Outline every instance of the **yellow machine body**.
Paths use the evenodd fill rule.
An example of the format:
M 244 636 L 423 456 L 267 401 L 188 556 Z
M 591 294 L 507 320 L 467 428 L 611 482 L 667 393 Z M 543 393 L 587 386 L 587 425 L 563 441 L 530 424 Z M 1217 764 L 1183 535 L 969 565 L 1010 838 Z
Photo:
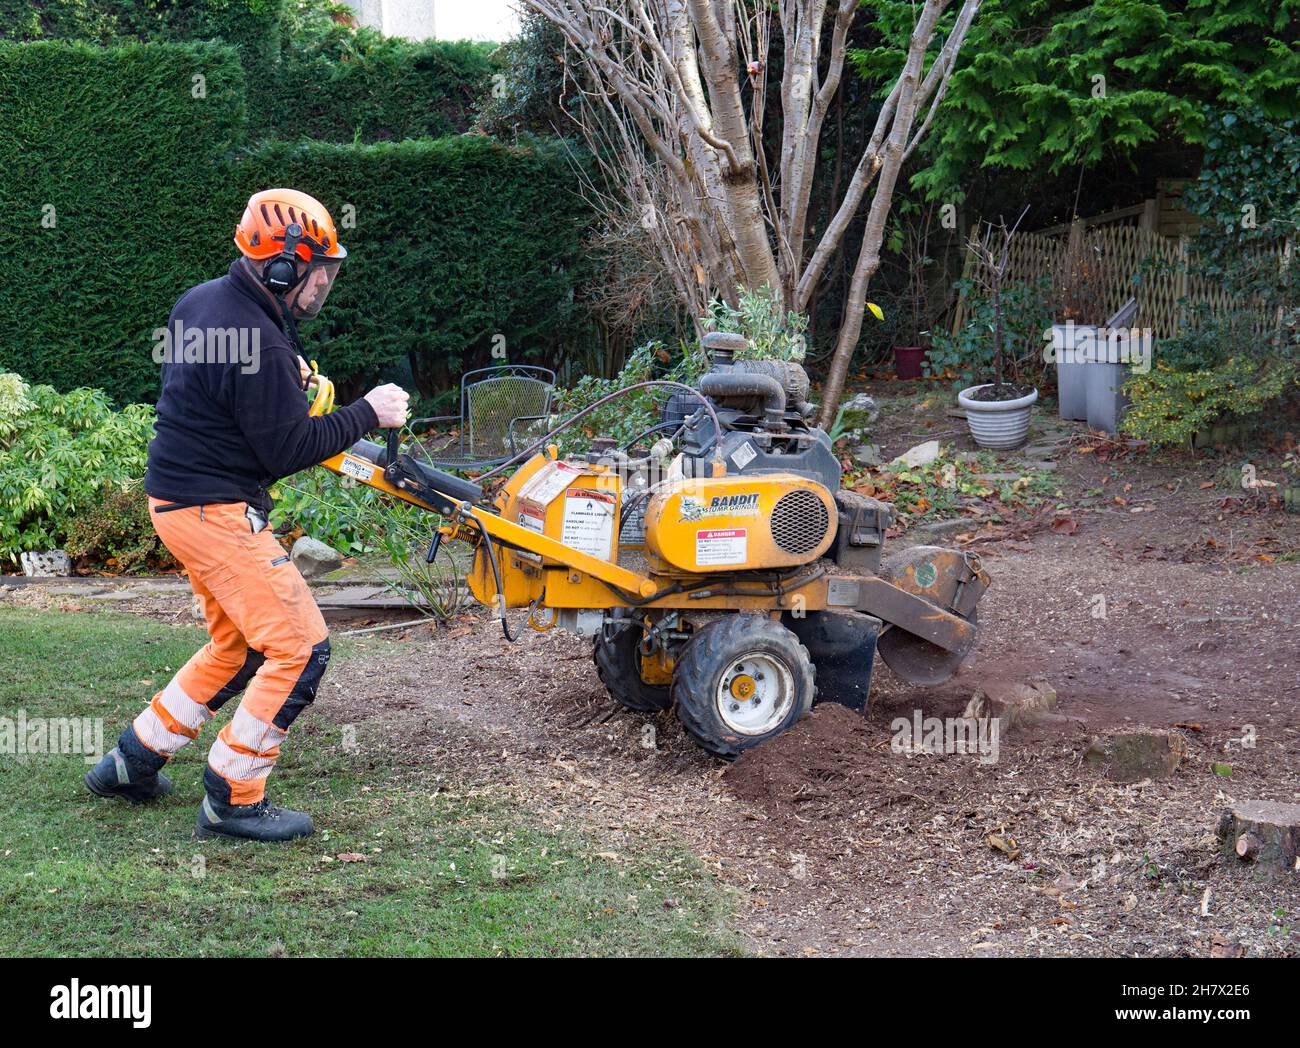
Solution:
M 427 558 L 433 561 L 443 538 L 463 540 L 475 549 L 467 581 L 474 598 L 495 610 L 507 639 L 514 640 L 506 608 L 527 608 L 528 625 L 543 631 L 555 627 L 594 639 L 595 670 L 611 695 L 628 709 L 649 713 L 674 707 L 685 730 L 709 751 L 728 758 L 794 724 L 818 698 L 865 710 L 876 652 L 903 680 L 930 685 L 951 678 L 975 646 L 975 609 L 990 581 L 975 555 L 957 550 L 917 545 L 884 562 L 880 550 L 893 517 L 883 504 L 852 493 L 830 491 L 821 478 L 837 476 L 826 435 L 803 424 L 806 413 L 783 411 L 772 375 L 720 367 L 707 377 L 726 411 L 752 421 L 754 407 L 744 398 L 761 397 L 770 457 L 751 472 L 744 471 L 759 453 L 751 443 L 748 459 L 731 474 L 718 447 L 727 430 L 713 417 L 714 451 L 683 436 L 683 452 L 669 464 L 665 451 L 631 455 L 600 439 L 586 455 L 563 460 L 554 445 L 519 465 L 507 480 L 501 467 L 472 482 L 404 453 L 392 430 L 386 447 L 363 440 L 321 464 L 345 477 L 437 514 Z M 313 415 L 328 410 L 334 399 L 329 381 L 315 372 Z M 706 400 L 696 419 L 714 410 Z
M 786 473 L 680 479 L 662 484 L 649 501 L 645 518 L 645 541 L 651 567 L 668 573 L 705 573 L 790 568 L 815 560 L 829 548 L 835 536 L 836 510 L 832 494 L 818 481 Z

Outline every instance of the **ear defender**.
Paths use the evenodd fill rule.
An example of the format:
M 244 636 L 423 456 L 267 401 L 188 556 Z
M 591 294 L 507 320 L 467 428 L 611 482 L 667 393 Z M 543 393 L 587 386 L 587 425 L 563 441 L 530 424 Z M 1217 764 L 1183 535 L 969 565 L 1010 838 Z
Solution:
M 262 272 L 262 282 L 273 292 L 278 295 L 283 295 L 293 288 L 301 279 L 298 269 L 297 247 L 303 236 L 303 227 L 296 223 L 291 223 L 285 227 L 284 246 L 280 254 L 265 263 Z

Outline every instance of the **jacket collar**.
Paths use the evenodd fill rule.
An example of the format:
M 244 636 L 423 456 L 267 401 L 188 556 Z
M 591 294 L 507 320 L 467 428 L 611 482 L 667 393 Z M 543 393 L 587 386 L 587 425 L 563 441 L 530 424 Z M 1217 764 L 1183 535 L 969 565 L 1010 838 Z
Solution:
M 240 258 L 232 262 L 228 270 L 227 278 L 235 289 L 262 309 L 281 331 L 284 331 L 284 321 L 279 309 L 270 293 L 250 274 Z

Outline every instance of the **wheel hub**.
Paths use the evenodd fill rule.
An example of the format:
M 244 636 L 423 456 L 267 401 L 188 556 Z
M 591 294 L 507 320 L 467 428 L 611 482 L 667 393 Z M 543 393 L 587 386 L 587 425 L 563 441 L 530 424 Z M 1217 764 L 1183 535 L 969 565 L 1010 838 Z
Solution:
M 757 694 L 757 682 L 749 674 L 740 673 L 730 683 L 730 691 L 733 697 L 744 702 L 751 699 Z
M 796 698 L 793 674 L 780 658 L 765 652 L 757 652 L 734 659 L 722 675 L 717 689 L 716 700 L 719 715 L 729 729 L 745 735 L 762 735 L 776 728 L 787 716 Z

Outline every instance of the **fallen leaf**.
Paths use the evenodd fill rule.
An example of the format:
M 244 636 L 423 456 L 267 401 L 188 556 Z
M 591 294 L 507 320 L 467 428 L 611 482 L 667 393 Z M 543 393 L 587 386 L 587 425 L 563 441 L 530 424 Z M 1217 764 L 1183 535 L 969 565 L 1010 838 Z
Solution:
M 1072 518 L 1066 517 L 1054 519 L 1051 525 L 1051 529 L 1054 533 L 1070 535 L 1074 534 L 1078 528 L 1078 522 Z
M 1021 851 L 1017 846 L 1013 838 L 1006 838 L 996 835 L 989 835 L 986 842 L 993 848 L 1003 853 L 1009 858 L 1013 860 L 1021 856 Z
M 348 863 L 359 862 L 363 862 L 367 861 L 367 856 L 361 853 L 351 852 L 337 854 L 338 861 Z

